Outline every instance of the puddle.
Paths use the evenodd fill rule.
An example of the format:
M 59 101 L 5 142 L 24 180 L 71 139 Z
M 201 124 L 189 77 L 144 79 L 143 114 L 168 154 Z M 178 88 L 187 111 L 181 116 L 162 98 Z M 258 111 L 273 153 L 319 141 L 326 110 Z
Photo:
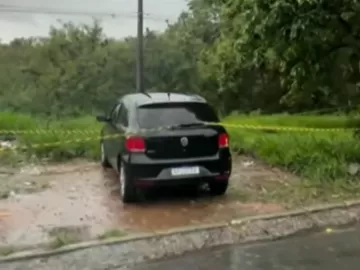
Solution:
M 84 164 L 82 169 L 72 170 L 63 165 L 59 168 L 54 168 L 55 174 L 50 173 L 37 175 L 18 175 L 22 182 L 35 183 L 49 183 L 49 187 L 37 193 L 27 194 L 17 194 L 5 200 L 0 200 L 0 242 L 4 244 L 19 245 L 37 244 L 51 240 L 55 232 L 67 235 L 74 232 L 84 238 L 96 237 L 114 228 L 129 232 L 148 232 L 169 229 L 176 227 L 199 224 L 219 222 L 241 216 L 281 211 L 282 207 L 276 204 L 244 203 L 235 200 L 230 195 L 220 198 L 210 198 L 206 192 L 200 190 L 197 194 L 190 195 L 186 191 L 176 190 L 156 191 L 147 201 L 134 205 L 125 205 L 121 203 L 116 174 L 111 170 L 103 171 L 98 165 L 90 164 Z M 235 164 L 232 180 L 231 189 L 241 189 L 245 182 L 260 177 L 259 174 L 265 173 L 254 164 L 242 166 L 241 160 Z M 269 171 L 265 178 L 274 178 L 278 173 Z M 8 214 L 1 217 L 1 213 Z

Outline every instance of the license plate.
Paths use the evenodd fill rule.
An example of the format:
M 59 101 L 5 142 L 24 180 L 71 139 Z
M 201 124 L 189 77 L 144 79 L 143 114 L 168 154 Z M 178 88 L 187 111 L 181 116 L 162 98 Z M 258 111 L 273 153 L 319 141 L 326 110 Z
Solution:
M 174 168 L 171 170 L 171 174 L 174 176 L 194 175 L 199 174 L 200 173 L 199 167 L 182 167 L 180 168 Z

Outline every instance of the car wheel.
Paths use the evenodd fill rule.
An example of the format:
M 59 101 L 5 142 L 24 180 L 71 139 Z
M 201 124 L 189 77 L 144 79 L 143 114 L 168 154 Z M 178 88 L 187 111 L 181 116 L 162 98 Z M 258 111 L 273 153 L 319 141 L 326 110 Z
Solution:
M 228 180 L 223 180 L 220 182 L 215 182 L 217 181 L 209 182 L 209 186 L 210 192 L 212 195 L 217 196 L 224 195 L 226 193 L 228 186 Z
M 120 193 L 122 200 L 124 203 L 128 203 L 135 202 L 137 199 L 137 191 L 134 183 L 130 173 L 125 164 L 126 163 L 121 162 L 119 170 Z
M 101 162 L 102 167 L 106 168 L 110 168 L 111 167 L 110 162 L 109 164 L 105 151 L 104 144 L 101 140 L 100 144 L 100 148 Z

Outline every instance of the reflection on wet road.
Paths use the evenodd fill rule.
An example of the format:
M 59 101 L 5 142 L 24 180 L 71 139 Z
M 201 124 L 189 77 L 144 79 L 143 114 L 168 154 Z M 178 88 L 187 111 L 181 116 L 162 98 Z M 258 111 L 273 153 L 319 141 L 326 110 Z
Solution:
M 161 190 L 149 194 L 148 200 L 135 205 L 125 205 L 121 203 L 117 178 L 113 170 L 103 171 L 98 164 L 92 164 L 83 169 L 77 167 L 72 171 L 67 171 L 63 168 L 57 173 L 31 175 L 23 174 L 9 176 L 8 182 L 30 185 L 34 183 L 48 183 L 48 187 L 37 193 L 25 194 L 20 193 L 5 200 L 0 200 L 0 212 L 6 212 L 10 214 L 0 220 L 0 243 L 22 245 L 41 243 L 50 239 L 49 233 L 55 228 L 59 228 L 80 232 L 83 240 L 98 236 L 107 230 L 118 229 L 128 232 L 149 232 L 170 229 L 177 227 L 225 221 L 244 215 L 274 212 L 284 210 L 279 204 L 243 203 L 231 197 L 231 194 L 221 198 L 210 198 L 207 192 L 200 191 L 195 193 L 177 189 Z M 230 185 L 233 190 L 240 187 L 244 181 L 246 170 L 237 166 Z M 258 173 L 264 173 L 257 169 L 256 177 L 264 177 Z M 274 173 L 272 177 L 278 179 L 278 174 Z M 240 171 L 243 175 L 238 175 L 236 170 Z M 255 177 L 250 180 L 254 182 Z
M 152 263 L 145 263 L 129 269 L 134 270 L 181 270 L 185 269 L 190 270 L 355 270 L 359 269 L 360 261 L 360 228 L 353 230 L 338 233 L 328 234 L 320 234 L 299 238 L 294 238 L 271 243 L 259 244 L 246 247 L 242 246 L 236 246 L 224 247 L 220 249 L 200 252 L 195 254 L 189 254 L 185 256 L 170 260 Z

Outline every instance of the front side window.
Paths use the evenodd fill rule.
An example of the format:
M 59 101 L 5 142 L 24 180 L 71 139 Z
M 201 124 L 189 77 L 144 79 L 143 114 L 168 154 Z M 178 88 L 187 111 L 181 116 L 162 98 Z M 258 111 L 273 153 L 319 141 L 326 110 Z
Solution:
M 112 122 L 116 122 L 116 120 L 118 116 L 119 111 L 121 106 L 120 104 L 116 105 L 115 105 L 111 113 L 111 118 Z
M 122 106 L 120 110 L 117 123 L 118 123 L 126 127 L 128 126 L 128 112 L 125 106 Z

